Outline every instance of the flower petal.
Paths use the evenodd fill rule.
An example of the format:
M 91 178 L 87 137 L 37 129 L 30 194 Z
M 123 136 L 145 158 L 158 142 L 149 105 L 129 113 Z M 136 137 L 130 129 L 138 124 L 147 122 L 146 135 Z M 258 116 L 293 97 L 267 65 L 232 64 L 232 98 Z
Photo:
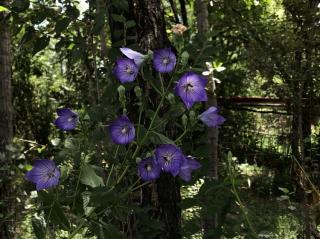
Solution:
M 146 56 L 138 52 L 126 47 L 122 47 L 124 48 L 120 48 L 120 50 L 124 55 L 130 59 L 134 60 L 135 63 L 139 68 L 143 62 L 144 61 Z
M 122 116 L 110 124 L 109 129 L 112 141 L 116 144 L 127 144 L 134 140 L 135 136 L 135 129 L 133 123 L 131 123 L 127 116 Z
M 138 67 L 135 63 L 134 60 L 127 58 L 121 58 L 116 61 L 116 66 L 113 71 L 113 72 L 115 75 L 120 81 L 122 83 L 130 82 L 134 81 L 138 73 Z

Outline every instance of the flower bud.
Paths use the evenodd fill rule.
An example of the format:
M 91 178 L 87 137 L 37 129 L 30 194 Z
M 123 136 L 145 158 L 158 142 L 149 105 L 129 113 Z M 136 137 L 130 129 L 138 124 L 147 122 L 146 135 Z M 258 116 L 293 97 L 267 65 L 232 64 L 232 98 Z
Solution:
M 134 91 L 137 98 L 140 99 L 142 98 L 142 90 L 139 86 L 135 86 Z
M 182 124 L 184 127 L 185 129 L 187 126 L 188 122 L 188 118 L 184 113 L 181 119 L 182 119 Z
M 175 102 L 175 98 L 174 94 L 170 93 L 169 93 L 166 98 L 168 98 L 166 99 L 170 102 L 169 103 L 173 105 Z
M 125 87 L 122 85 L 120 85 L 117 89 L 119 96 L 119 100 L 123 107 L 125 108 L 126 102 L 125 91 Z
M 191 125 L 195 125 L 197 123 L 197 119 L 196 114 L 192 109 L 189 113 L 189 118 Z

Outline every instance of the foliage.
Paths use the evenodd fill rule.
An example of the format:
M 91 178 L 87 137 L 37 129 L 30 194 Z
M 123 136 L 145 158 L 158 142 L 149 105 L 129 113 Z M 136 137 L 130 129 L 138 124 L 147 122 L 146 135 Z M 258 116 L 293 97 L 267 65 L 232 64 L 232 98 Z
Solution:
M 136 167 L 141 160 L 152 155 L 158 144 L 177 144 L 185 155 L 195 156 L 202 163 L 202 168 L 194 173 L 190 184 L 177 179 L 174 183 L 181 184 L 182 233 L 184 238 L 198 238 L 202 236 L 203 218 L 207 215 L 218 214 L 219 226 L 210 234 L 227 238 L 246 237 L 292 238 L 303 231 L 302 215 L 296 212 L 303 207 L 295 200 L 300 178 L 293 173 L 295 166 L 291 159 L 293 152 L 292 135 L 296 129 L 291 125 L 297 110 L 288 103 L 279 112 L 283 115 L 248 112 L 246 107 L 223 104 L 223 99 L 236 96 L 255 97 L 276 97 L 286 102 L 302 98 L 306 100 L 302 107 L 303 122 L 309 127 L 314 126 L 310 134 L 304 133 L 306 149 L 306 171 L 312 181 L 319 182 L 316 158 L 319 153 L 318 104 L 314 103 L 319 96 L 319 43 L 318 24 L 319 12 L 318 1 L 311 1 L 307 4 L 302 0 L 244 0 L 208 1 L 209 30 L 205 37 L 197 34 L 195 1 L 167 1 L 163 1 L 167 31 L 177 58 L 176 70 L 172 73 L 159 75 L 152 67 L 152 49 L 141 53 L 147 56 L 134 82 L 121 84 L 113 72 L 117 60 L 122 56 L 118 48 L 124 46 L 139 50 L 137 43 L 136 21 L 133 17 L 131 0 L 59 1 L 41 1 L 15 0 L 9 5 L 1 4 L 0 11 L 8 14 L 12 36 L 12 73 L 15 120 L 13 145 L 7 147 L 15 161 L 13 167 L 20 203 L 17 209 L 27 208 L 23 210 L 21 232 L 21 238 L 156 238 L 165 228 L 158 216 L 156 205 L 143 206 L 140 192 L 147 188 L 153 190 L 156 183 L 146 183 L 140 180 Z M 219 129 L 219 153 L 221 161 L 219 180 L 208 182 L 205 177 L 208 173 L 209 158 L 205 125 L 199 123 L 198 116 L 206 108 L 203 103 L 197 103 L 188 111 L 173 89 L 175 82 L 187 71 L 206 74 L 208 63 L 212 68 L 212 78 L 217 84 L 216 93 L 220 112 L 227 120 Z M 46 158 L 54 160 L 62 173 L 58 187 L 36 193 L 33 186 L 24 180 L 24 174 L 32 168 L 33 159 Z M 123 114 L 128 116 L 136 128 L 136 139 L 128 145 L 115 145 L 110 137 L 109 126 L 116 118 Z M 79 116 L 80 122 L 75 130 L 68 132 L 60 131 L 53 123 L 56 117 L 55 110 L 62 107 L 72 108 Z M 181 10 L 184 2 L 189 13 L 187 31 L 177 35 L 171 27 L 176 23 L 175 12 Z M 262 106 L 249 106 L 251 111 L 260 111 Z M 308 184 L 304 191 L 314 191 Z M 237 159 L 230 157 L 229 151 L 233 152 Z M 273 106 L 262 108 L 270 111 Z M 178 21 L 182 14 L 178 13 Z

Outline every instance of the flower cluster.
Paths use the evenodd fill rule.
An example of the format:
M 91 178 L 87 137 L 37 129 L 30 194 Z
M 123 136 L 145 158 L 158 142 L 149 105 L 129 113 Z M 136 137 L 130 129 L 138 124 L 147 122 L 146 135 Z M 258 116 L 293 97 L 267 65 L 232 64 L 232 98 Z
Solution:
M 185 181 L 191 180 L 191 172 L 201 167 L 201 164 L 192 157 L 184 155 L 180 148 L 173 144 L 162 144 L 157 147 L 154 152 L 154 156 L 145 158 L 138 163 L 138 173 L 141 178 L 146 181 L 154 180 L 160 177 L 161 171 L 172 174 L 174 177 L 178 175 Z M 181 76 L 176 84 L 175 91 L 176 95 L 180 97 L 188 110 L 197 102 L 207 101 L 208 99 L 205 88 L 208 81 L 203 76 L 192 72 L 187 72 Z M 60 173 L 59 169 L 55 164 L 53 160 L 44 159 L 40 159 L 35 161 L 33 168 L 26 173 L 26 179 L 36 184 L 37 190 L 47 189 L 55 186 L 59 183 Z M 118 79 L 122 83 L 130 82 L 134 81 L 138 74 L 141 66 L 148 57 L 148 56 L 132 50 L 128 48 L 120 48 L 121 52 L 126 56 L 117 60 L 113 72 Z M 109 133 L 114 144 L 125 145 L 135 140 L 135 128 L 133 124 L 126 115 L 123 115 L 109 124 Z M 152 60 L 154 69 L 160 73 L 170 73 L 175 69 L 177 61 L 176 56 L 169 47 L 164 49 L 159 49 L 154 51 Z M 54 123 L 58 128 L 64 131 L 69 131 L 74 130 L 79 122 L 79 115 L 68 108 L 61 108 L 57 110 L 58 117 Z M 224 123 L 225 118 L 218 114 L 218 109 L 215 107 L 211 107 L 198 116 L 200 120 L 209 127 L 215 127 Z
M 148 181 L 156 179 L 160 176 L 161 170 L 165 172 L 170 173 L 174 176 L 179 175 L 182 179 L 186 181 L 190 181 L 191 177 L 191 172 L 201 167 L 201 164 L 192 157 L 188 156 L 184 156 L 181 150 L 177 146 L 170 144 L 163 144 L 156 148 L 155 153 L 155 157 L 149 157 L 139 162 L 138 169 L 139 176 L 145 181 Z

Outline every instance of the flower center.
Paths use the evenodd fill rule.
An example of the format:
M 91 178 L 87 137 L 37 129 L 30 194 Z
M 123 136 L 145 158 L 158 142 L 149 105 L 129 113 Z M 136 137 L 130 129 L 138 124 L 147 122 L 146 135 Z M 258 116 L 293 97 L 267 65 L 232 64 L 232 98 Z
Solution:
M 134 73 L 132 69 L 129 65 L 126 65 L 125 72 L 128 74 L 133 74 Z
M 54 175 L 55 169 L 52 170 L 47 173 L 47 174 L 48 179 L 52 179 L 50 178 L 54 177 Z
M 75 115 L 70 116 L 67 120 L 69 122 L 70 122 L 77 118 L 77 116 Z
M 145 167 L 146 171 L 150 172 L 152 169 L 152 165 L 149 163 L 145 165 Z
M 130 128 L 126 125 L 122 127 L 124 128 L 121 129 L 121 133 L 124 134 L 128 133 L 129 129 Z
M 193 87 L 193 85 L 189 83 L 188 83 L 185 85 L 184 86 L 186 92 L 191 91 L 192 91 Z
M 170 61 L 169 57 L 165 57 L 162 59 L 162 63 L 165 65 L 167 65 L 171 62 Z
M 167 154 L 164 155 L 163 158 L 165 161 L 166 166 L 169 162 L 170 164 L 170 162 L 172 159 L 173 158 L 172 155 L 167 153 Z

